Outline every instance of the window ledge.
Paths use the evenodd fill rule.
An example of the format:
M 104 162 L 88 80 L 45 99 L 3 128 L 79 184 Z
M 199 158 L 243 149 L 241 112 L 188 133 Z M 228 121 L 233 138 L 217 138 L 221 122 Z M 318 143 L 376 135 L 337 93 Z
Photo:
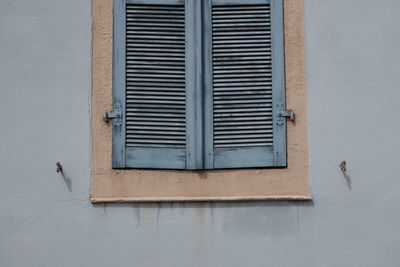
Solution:
M 135 202 L 195 202 L 221 201 L 250 201 L 273 200 L 277 200 L 300 201 L 308 201 L 313 199 L 310 195 L 304 196 L 294 196 L 296 195 L 288 196 L 264 196 L 242 196 L 220 197 L 177 197 L 179 196 L 173 197 L 147 197 L 137 198 L 133 197 L 109 198 L 90 198 L 91 203 L 112 203 Z

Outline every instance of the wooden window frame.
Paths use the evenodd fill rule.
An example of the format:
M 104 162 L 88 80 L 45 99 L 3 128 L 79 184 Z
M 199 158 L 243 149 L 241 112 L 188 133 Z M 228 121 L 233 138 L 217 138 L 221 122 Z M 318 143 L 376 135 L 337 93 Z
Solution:
M 142 202 L 167 201 L 203 201 L 226 200 L 252 200 L 275 199 L 306 200 L 311 198 L 308 186 L 308 149 L 306 89 L 304 43 L 304 13 L 302 0 L 284 0 L 286 101 L 287 108 L 296 111 L 296 121 L 287 123 L 287 143 L 288 167 L 283 169 L 242 169 L 187 171 L 130 169 L 112 169 L 112 127 L 109 123 L 105 123 L 102 118 L 104 112 L 112 109 L 112 62 L 113 14 L 112 9 L 114 0 L 92 0 L 93 33 L 92 70 L 92 105 L 91 109 L 92 129 L 92 190 L 90 199 L 93 203 L 102 202 L 121 202 L 138 201 Z

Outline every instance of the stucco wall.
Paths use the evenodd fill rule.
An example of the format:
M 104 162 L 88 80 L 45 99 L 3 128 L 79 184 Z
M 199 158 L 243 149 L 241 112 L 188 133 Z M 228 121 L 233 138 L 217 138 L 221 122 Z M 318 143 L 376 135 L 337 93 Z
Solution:
M 398 163 L 400 147 L 399 101 L 400 97 L 400 42 L 398 13 L 400 2 L 396 0 L 305 1 L 310 159 L 310 181 L 314 202 L 276 202 L 127 204 L 91 205 L 88 200 L 90 188 L 90 120 L 91 26 L 90 0 L 1 0 L 0 5 L 0 187 L 0 266 L 50 266 L 172 266 L 230 266 L 398 266 L 400 262 L 400 167 Z M 348 177 L 344 177 L 337 166 L 342 159 L 348 160 Z M 65 179 L 55 172 L 56 161 L 62 161 L 66 175 Z

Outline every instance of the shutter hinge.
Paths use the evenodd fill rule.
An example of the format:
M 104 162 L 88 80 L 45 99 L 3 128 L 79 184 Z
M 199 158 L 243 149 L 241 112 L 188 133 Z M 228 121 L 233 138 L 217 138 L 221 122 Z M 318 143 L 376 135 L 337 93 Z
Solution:
M 122 105 L 118 103 L 114 105 L 114 110 L 111 112 L 105 112 L 103 119 L 106 122 L 108 122 L 111 118 L 113 126 L 121 126 L 122 124 Z
M 277 125 L 280 126 L 284 125 L 284 119 L 287 118 L 291 121 L 294 121 L 295 119 L 295 115 L 294 111 L 290 110 L 286 111 L 283 104 L 277 104 Z

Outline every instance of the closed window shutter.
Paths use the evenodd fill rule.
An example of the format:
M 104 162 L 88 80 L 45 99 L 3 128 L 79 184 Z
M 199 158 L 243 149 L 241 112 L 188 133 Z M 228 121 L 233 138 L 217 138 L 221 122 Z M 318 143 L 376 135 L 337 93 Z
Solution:
M 119 0 L 114 2 L 114 56 L 113 103 L 121 108 L 122 114 L 121 121 L 113 119 L 113 168 L 145 168 L 186 169 L 186 95 L 185 82 L 186 78 L 185 63 L 185 6 L 183 1 L 141 1 Z
M 282 0 L 260 1 L 256 0 L 244 1 L 233 1 L 213 0 L 211 9 L 212 17 L 212 106 L 213 134 L 208 143 L 212 143 L 212 168 L 282 167 L 286 165 L 286 123 L 284 119 L 278 117 L 279 109 L 283 109 L 285 96 L 284 89 L 283 22 Z
M 114 114 L 121 114 L 113 119 L 113 168 L 197 169 L 249 168 L 254 167 L 286 167 L 286 122 L 282 115 L 285 108 L 283 38 L 283 13 L 282 0 L 162 0 L 114 0 L 113 95 Z

